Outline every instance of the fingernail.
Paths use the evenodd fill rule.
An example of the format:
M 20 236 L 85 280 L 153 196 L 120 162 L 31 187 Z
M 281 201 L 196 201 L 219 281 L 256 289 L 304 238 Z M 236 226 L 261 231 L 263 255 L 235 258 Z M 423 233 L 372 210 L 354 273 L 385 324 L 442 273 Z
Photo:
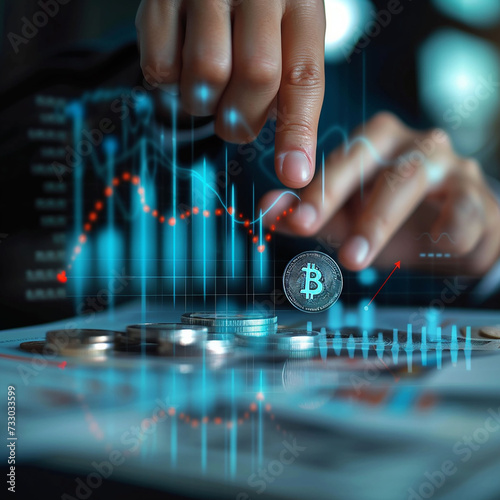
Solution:
M 311 166 L 308 158 L 302 151 L 293 151 L 282 155 L 281 172 L 284 178 L 291 183 L 303 184 L 309 180 L 311 176 Z
M 312 226 L 315 222 L 317 217 L 317 213 L 315 208 L 312 204 L 308 203 L 301 203 L 296 207 L 291 215 L 290 219 L 293 224 L 304 228 L 308 228 Z
M 363 263 L 367 257 L 370 249 L 369 243 L 367 239 L 361 236 L 354 236 L 349 239 L 344 245 L 342 249 L 343 254 L 347 256 L 351 261 L 358 265 Z
M 179 88 L 177 84 L 158 84 L 158 88 L 172 96 L 178 96 L 179 94 Z

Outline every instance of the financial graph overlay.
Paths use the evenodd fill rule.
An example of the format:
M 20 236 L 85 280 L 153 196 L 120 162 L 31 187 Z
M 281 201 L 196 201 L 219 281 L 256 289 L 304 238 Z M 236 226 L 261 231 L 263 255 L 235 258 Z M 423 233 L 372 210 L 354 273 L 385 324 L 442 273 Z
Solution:
M 178 104 L 171 100 L 163 110 L 169 125 L 165 126 L 155 119 L 156 103 L 146 94 L 127 101 L 125 88 L 89 92 L 76 99 L 37 95 L 36 103 L 40 111 L 40 127 L 31 131 L 31 137 L 45 140 L 40 152 L 40 160 L 31 165 L 31 174 L 41 177 L 50 190 L 36 202 L 41 210 L 40 225 L 52 232 L 51 248 L 35 257 L 42 266 L 50 261 L 51 270 L 32 270 L 32 278 L 51 278 L 51 287 L 32 286 L 27 293 L 27 300 L 72 299 L 78 314 L 85 310 L 82 299 L 106 286 L 106 305 L 111 315 L 118 295 L 108 283 L 118 277 L 127 283 L 119 299 L 141 298 L 146 309 L 149 298 L 156 303 L 202 301 L 214 304 L 218 296 L 229 299 L 243 294 L 253 301 L 254 294 L 272 290 L 272 241 L 276 225 L 291 212 L 296 193 L 286 192 L 281 196 L 289 198 L 290 205 L 268 229 L 263 226 L 263 218 L 272 206 L 257 214 L 255 195 L 250 206 L 239 206 L 239 189 L 252 190 L 252 186 L 232 173 L 226 148 L 215 158 L 193 151 L 197 140 L 213 137 L 210 124 L 199 127 L 177 127 Z M 182 148 L 183 158 L 178 157 Z
M 37 94 L 38 125 L 28 130 L 30 139 L 39 141 L 40 147 L 30 169 L 31 175 L 41 179 L 42 192 L 35 202 L 40 226 L 50 232 L 50 244 L 33 250 L 35 264 L 26 271 L 27 282 L 26 299 L 32 301 L 69 301 L 78 315 L 107 309 L 112 319 L 116 303 L 140 299 L 143 312 L 161 304 L 188 310 L 200 302 L 215 310 L 240 306 L 260 310 L 274 310 L 288 303 L 283 295 L 275 296 L 282 279 L 274 271 L 274 232 L 292 211 L 298 194 L 286 191 L 280 196 L 286 198 L 288 207 L 266 228 L 261 220 L 274 205 L 257 214 L 255 195 L 250 204 L 239 201 L 243 192 L 253 192 L 256 187 L 232 167 L 228 148 L 217 146 L 217 155 L 204 154 L 207 141 L 215 141 L 211 124 L 178 126 L 177 101 L 166 99 L 161 110 L 167 121 L 158 120 L 158 104 L 149 94 L 127 99 L 131 89 L 117 88 L 88 92 L 75 98 Z M 379 285 L 375 271 L 367 270 L 356 276 L 367 296 L 360 298 L 357 314 L 346 322 L 330 321 L 325 325 L 331 330 L 347 325 L 358 325 L 369 331 L 374 327 L 375 303 L 369 302 Z M 331 148 L 332 139 L 339 139 L 346 152 L 359 142 L 379 164 L 388 163 L 364 137 L 349 138 L 345 128 L 333 126 L 318 139 L 322 160 L 319 173 L 324 180 L 325 148 Z M 439 324 L 432 311 L 424 312 L 419 325 L 413 325 L 413 335 L 419 342 L 404 342 L 410 367 L 412 350 L 427 350 L 425 335 L 435 341 Z M 266 148 L 258 158 L 260 174 L 273 175 L 262 163 L 271 159 L 272 148 Z M 345 339 L 342 354 L 357 352 L 362 346 Z M 341 299 L 332 309 L 333 319 L 342 303 Z M 197 141 L 206 141 L 194 153 Z M 310 293 L 318 291 L 313 282 Z M 425 233 L 415 239 L 429 238 Z

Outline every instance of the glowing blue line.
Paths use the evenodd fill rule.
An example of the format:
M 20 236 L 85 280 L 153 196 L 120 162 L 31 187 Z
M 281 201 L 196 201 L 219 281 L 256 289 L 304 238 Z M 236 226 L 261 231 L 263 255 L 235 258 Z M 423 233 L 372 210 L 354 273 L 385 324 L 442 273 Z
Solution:
M 426 326 L 423 326 L 421 332 L 422 342 L 421 346 L 422 362 L 422 366 L 427 366 L 427 330 Z
M 323 361 L 326 361 L 328 352 L 327 341 L 327 337 L 326 328 L 322 327 L 320 332 L 319 345 L 320 356 Z
M 213 192 L 226 212 L 230 215 L 228 209 L 228 208 L 217 191 L 211 186 L 207 183 L 203 179 L 198 172 L 194 171 L 190 171 L 191 175 L 197 178 L 201 182 L 205 184 L 206 188 Z M 287 195 L 292 195 L 300 201 L 301 199 L 297 194 L 292 191 L 284 191 L 262 214 L 263 218 L 268 212 L 272 210 L 281 199 L 282 198 Z M 234 194 L 234 185 L 232 185 L 233 191 L 232 201 L 233 209 L 233 219 L 235 219 Z M 252 225 L 258 222 L 262 218 L 260 217 L 250 222 L 251 226 Z M 234 222 L 238 224 L 244 225 L 246 221 L 241 221 L 235 220 Z M 184 170 L 183 168 L 179 167 L 179 170 Z
M 377 164 L 384 166 L 389 166 L 394 163 L 394 160 L 387 160 L 383 158 L 374 147 L 370 140 L 363 136 L 357 136 L 350 140 L 347 133 L 344 128 L 338 125 L 333 125 L 326 130 L 318 140 L 318 149 L 325 143 L 331 143 L 331 136 L 338 133 L 341 137 L 344 149 L 344 153 L 347 154 L 356 144 L 360 143 L 365 146 Z M 263 162 L 269 155 L 273 153 L 273 150 L 268 150 L 259 157 L 259 166 L 264 168 Z M 427 165 L 431 166 L 431 162 L 423 162 Z
M 323 150 L 322 157 L 322 168 L 321 172 L 322 184 L 322 203 L 324 206 L 325 198 L 325 154 Z
M 346 346 L 348 353 L 349 358 L 352 359 L 354 358 L 355 350 L 355 342 L 352 334 L 351 334 L 348 339 L 346 345 Z
M 441 332 L 441 327 L 437 327 L 436 331 L 437 335 L 436 355 L 437 357 L 437 368 L 441 370 L 442 364 L 442 353 Z
M 172 422 L 171 427 L 171 464 L 174 469 L 177 464 L 177 414 L 175 414 L 171 421 Z M 172 380 L 173 384 L 172 397 L 173 402 L 175 405 L 176 391 L 176 376 L 175 371 L 172 371 Z M 145 362 L 141 364 L 145 366 Z
M 452 332 L 451 347 L 450 347 L 452 363 L 455 366 L 457 362 L 458 352 L 458 344 L 457 331 L 457 327 L 456 325 L 452 325 Z
M 467 327 L 466 328 L 466 340 L 464 350 L 464 354 L 466 361 L 466 370 L 470 371 L 471 369 L 471 327 L 469 326 Z
M 366 56 L 365 58 L 366 51 L 363 51 L 362 60 L 362 116 L 363 130 L 363 134 L 365 134 L 366 112 Z M 361 158 L 360 167 L 360 189 L 361 201 L 363 201 L 364 189 L 364 154 Z
M 334 339 L 332 340 L 332 344 L 335 352 L 338 357 L 341 353 L 343 344 L 339 329 L 337 330 L 334 335 Z
M 207 464 L 207 428 L 206 424 L 202 420 L 201 439 L 201 465 L 203 474 L 207 473 L 206 472 Z M 202 367 L 202 415 L 205 416 L 207 412 L 206 411 L 206 353 L 205 348 L 203 348 Z
M 384 342 L 382 333 L 380 332 L 377 339 L 376 344 L 376 348 L 375 348 L 377 355 L 378 358 L 382 360 L 383 358 L 385 348 L 385 344 Z
M 177 156 L 176 143 L 177 111 L 177 100 L 172 98 L 172 171 L 172 212 L 173 210 L 172 217 L 176 217 L 176 205 L 177 189 L 176 185 L 177 177 Z M 172 283 L 173 288 L 172 289 L 173 305 L 175 309 L 176 301 L 176 228 L 174 224 L 173 229 L 172 243 L 173 247 L 172 272 L 173 276 Z
M 230 474 L 232 479 L 236 478 L 237 462 L 237 420 L 236 416 L 235 393 L 235 378 L 234 367 L 231 371 L 231 403 L 232 409 L 231 414 L 232 424 L 230 436 Z
M 107 210 L 108 222 L 108 267 L 110 272 L 113 266 L 113 259 L 115 250 L 114 245 L 114 235 L 113 231 L 114 227 L 114 204 L 111 198 L 108 202 Z M 112 151 L 108 151 L 108 185 L 111 186 L 114 175 L 114 154 Z M 111 288 L 108 290 L 109 296 L 109 301 L 108 318 L 113 321 L 114 317 L 114 295 Z
M 451 243 L 456 244 L 456 243 L 448 233 L 446 232 L 441 233 L 437 239 L 435 241 L 432 237 L 430 233 L 426 232 L 424 232 L 414 240 L 419 241 L 422 237 L 427 236 L 428 236 L 430 240 L 434 243 L 438 243 L 441 239 L 442 237 L 446 236 L 449 240 Z
M 74 171 L 74 214 L 75 220 L 74 224 L 75 236 L 75 241 L 78 241 L 78 237 L 83 225 L 83 168 L 82 157 L 76 154 L 76 159 Z M 73 103 L 71 111 L 73 118 L 73 128 L 74 144 L 75 150 L 77 150 L 77 143 L 81 138 L 83 123 L 83 108 L 77 103 Z M 82 286 L 82 264 L 80 259 L 77 259 L 74 266 L 75 275 L 78 276 L 75 283 L 75 299 L 78 304 L 83 293 Z
M 263 419 L 262 404 L 262 400 L 259 400 L 259 419 L 258 442 L 258 462 L 260 468 L 263 463 Z M 260 393 L 263 393 L 263 371 L 261 368 L 260 373 Z
M 398 331 L 398 330 L 394 328 L 393 331 L 393 341 L 392 352 L 393 360 L 394 364 L 397 364 L 398 360 L 399 352 Z
M 412 329 L 412 324 L 407 324 L 407 341 L 405 351 L 406 349 L 407 357 L 407 363 L 408 373 L 412 373 L 412 358 L 413 350 Z
M 228 192 L 227 188 L 228 184 L 228 149 L 226 145 L 225 152 L 225 201 L 227 205 L 228 199 Z
M 203 192 L 203 215 L 202 219 L 203 227 L 203 289 L 204 303 L 206 303 L 206 218 L 204 215 L 206 208 L 206 181 L 205 183 L 206 175 L 206 159 L 204 156 L 203 161 L 203 175 L 204 179 Z
M 150 146 L 154 151 L 158 153 L 160 159 L 165 161 L 170 164 L 163 151 L 159 150 L 158 145 L 151 140 L 144 138 L 122 155 L 115 158 L 115 164 L 117 165 L 131 157 L 139 149 L 143 147 L 142 140 L 146 146 Z M 173 171 L 173 178 L 176 179 L 178 174 L 185 174 L 196 177 L 202 182 L 205 182 L 198 172 L 193 171 L 192 169 L 178 166 L 177 161 L 176 152 L 174 151 L 175 162 L 171 164 Z M 285 191 L 262 213 L 263 217 L 278 203 L 283 196 L 287 195 L 291 195 L 300 201 L 301 199 L 299 195 L 292 191 Z M 207 184 L 206 187 L 215 194 L 223 208 L 227 211 L 227 205 L 223 201 L 216 189 Z M 173 205 L 175 211 L 176 199 L 176 186 L 174 183 L 173 190 Z M 172 142 L 176 144 L 176 131 L 172 136 Z M 93 167 L 101 171 L 101 166 L 97 164 Z M 244 224 L 244 221 L 235 220 L 235 223 L 240 224 Z M 143 159 L 147 163 L 150 158 L 151 157 L 147 156 Z M 254 221 L 251 221 L 251 224 L 258 222 L 258 218 Z M 175 129 L 176 123 L 174 123 L 174 131 Z
M 145 212 L 141 211 L 140 216 L 140 234 L 141 256 L 141 312 L 142 322 L 145 323 L 147 286 L 146 283 L 146 222 Z M 145 141 L 141 140 L 142 147 L 141 150 L 141 178 L 145 179 L 147 166 L 145 161 L 146 149 Z
M 260 244 L 262 247 L 263 243 L 262 237 L 263 233 L 263 227 L 262 210 L 260 210 L 259 222 L 260 228 Z M 260 252 L 260 274 L 261 282 L 263 279 L 263 252 Z
M 362 335 L 362 345 L 361 347 L 363 358 L 366 359 L 368 358 L 368 353 L 370 345 L 369 344 L 368 334 L 367 330 L 363 330 Z
M 235 203 L 235 197 L 234 184 L 232 184 L 232 189 L 231 187 L 232 193 L 232 233 L 231 237 L 232 245 L 232 276 L 234 279 L 235 275 L 234 269 L 235 257 L 235 216 L 236 212 Z

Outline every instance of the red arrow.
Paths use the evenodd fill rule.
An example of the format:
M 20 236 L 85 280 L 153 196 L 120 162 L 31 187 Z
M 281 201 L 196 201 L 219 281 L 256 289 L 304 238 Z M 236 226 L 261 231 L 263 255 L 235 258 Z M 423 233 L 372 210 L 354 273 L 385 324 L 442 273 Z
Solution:
M 368 308 L 378 294 L 384 286 L 395 271 L 396 269 L 400 269 L 400 261 L 399 261 L 395 263 L 395 267 L 386 279 L 379 289 L 375 294 L 368 304 L 363 308 L 366 310 L 368 310 Z

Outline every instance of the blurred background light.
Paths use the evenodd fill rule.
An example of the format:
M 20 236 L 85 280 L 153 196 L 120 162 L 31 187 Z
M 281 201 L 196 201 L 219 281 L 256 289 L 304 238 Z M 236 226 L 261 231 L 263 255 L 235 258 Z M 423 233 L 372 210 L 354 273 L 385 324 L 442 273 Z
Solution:
M 423 108 L 435 124 L 443 128 L 449 133 L 458 152 L 462 154 L 470 154 L 482 147 L 490 137 L 492 128 L 498 115 L 499 103 L 499 58 L 497 50 L 489 43 L 477 37 L 456 30 L 446 29 L 432 34 L 420 48 L 418 55 L 419 97 Z
M 370 13 L 373 7 L 369 0 L 325 0 L 326 23 L 325 50 L 325 60 L 330 63 L 336 62 L 349 55 L 364 32 L 365 24 L 369 21 Z
M 358 280 L 361 285 L 368 286 L 374 284 L 377 279 L 378 275 L 377 271 L 373 268 L 366 268 L 359 272 L 357 275 Z
M 433 0 L 434 6 L 444 14 L 454 19 L 469 25 L 480 28 L 492 27 L 500 21 L 500 0 Z

